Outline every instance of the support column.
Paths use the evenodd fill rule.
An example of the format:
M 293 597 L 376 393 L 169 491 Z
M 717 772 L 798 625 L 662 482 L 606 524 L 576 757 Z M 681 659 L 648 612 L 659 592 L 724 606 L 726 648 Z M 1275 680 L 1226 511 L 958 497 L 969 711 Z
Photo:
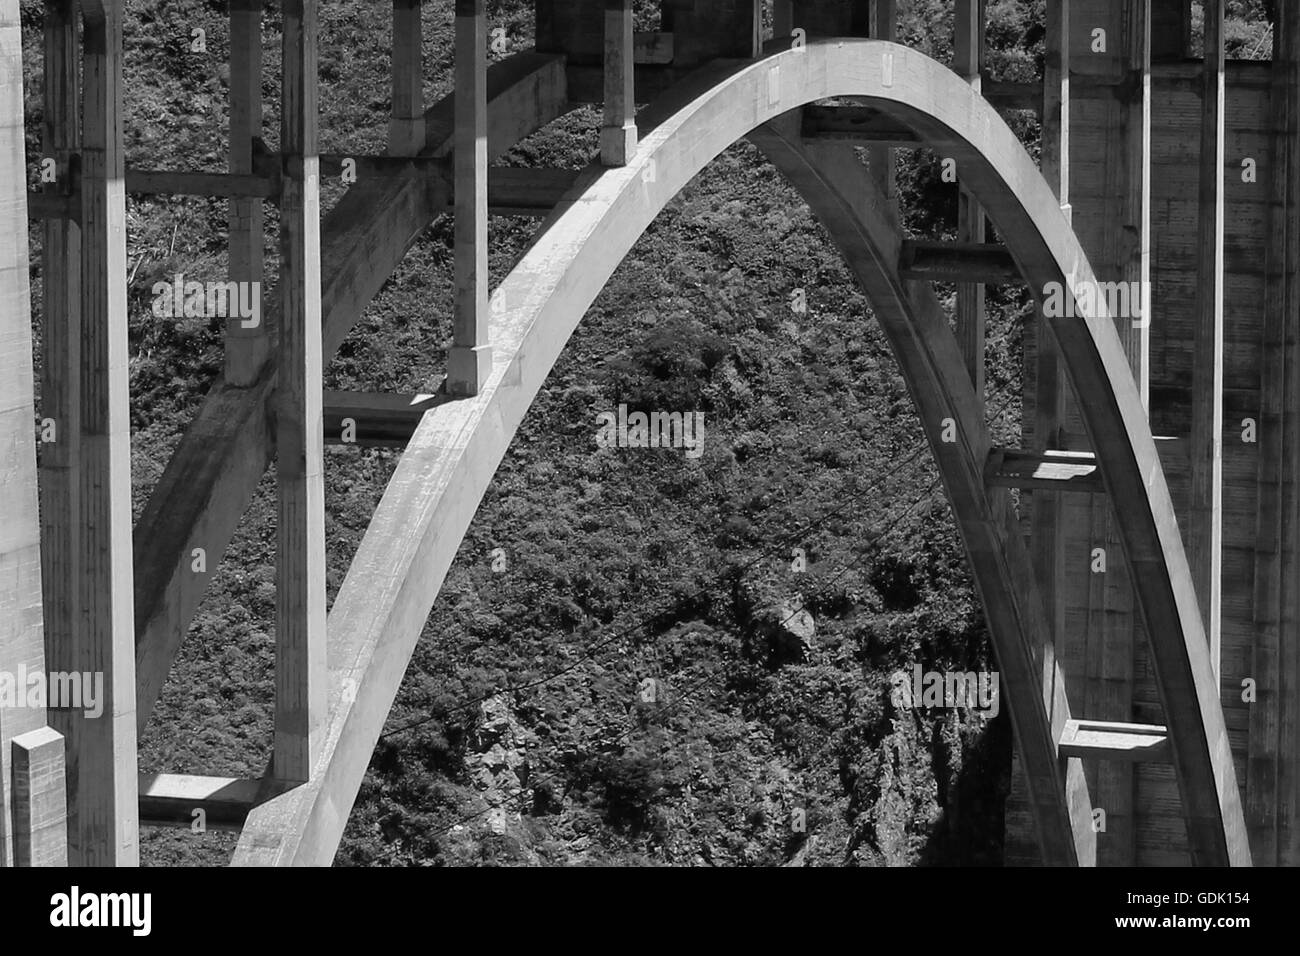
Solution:
M 773 38 L 791 37 L 794 27 L 793 0 L 774 0 L 773 9 Z
M 1300 13 L 1295 4 L 1278 4 L 1278 16 L 1284 24 L 1276 30 L 1275 59 L 1280 59 L 1286 86 L 1285 118 L 1280 125 L 1286 143 L 1285 152 L 1276 155 L 1279 176 L 1285 179 L 1285 243 L 1276 249 L 1282 253 L 1285 289 L 1282 322 L 1284 341 L 1282 397 L 1284 409 L 1280 439 L 1282 476 L 1281 486 L 1281 538 L 1279 634 L 1276 670 L 1277 704 L 1268 708 L 1276 727 L 1277 771 L 1275 790 L 1264 798 L 1272 804 L 1277 827 L 1277 866 L 1300 866 L 1300 699 L 1300 573 L 1300 307 L 1300 121 Z M 1271 716 L 1260 714 L 1267 723 Z
M 81 283 L 82 229 L 74 219 L 48 219 L 42 225 L 41 269 L 43 289 L 42 315 L 41 430 L 39 478 L 45 659 L 50 672 L 80 672 L 80 593 L 81 537 L 80 470 Z M 41 157 L 54 159 L 59 179 L 43 186 L 47 194 L 65 194 L 70 187 L 69 156 L 80 149 L 80 59 L 77 0 L 47 0 L 44 13 L 44 77 Z M 80 723 L 69 709 L 48 707 L 47 720 L 65 739 L 66 779 L 76 780 Z M 77 831 L 76 801 L 68 802 L 68 833 Z
M 1155 0 L 1152 11 L 1152 61 L 1178 62 L 1190 55 L 1192 18 L 1191 0 Z
M 264 275 L 262 199 L 244 197 L 229 199 L 229 234 L 228 239 L 230 279 L 239 283 L 256 283 L 258 307 L 255 324 L 235 314 L 227 320 L 225 343 L 225 379 L 232 385 L 249 386 L 254 383 L 269 355 L 270 340 L 262 318 L 265 314 L 261 292 Z M 253 173 L 253 140 L 262 136 L 263 112 L 261 92 L 262 66 L 261 40 L 262 0 L 230 0 L 230 171 L 234 174 Z
M 1051 626 L 1034 649 L 1042 673 L 1044 701 L 1051 702 L 1056 661 L 1069 662 L 1065 622 L 1069 593 L 1066 584 L 1066 537 L 1063 513 L 1064 495 L 1036 489 L 1030 492 L 1029 547 Z M 1046 7 L 1043 106 L 1040 149 L 1042 174 L 1061 203 L 1063 213 L 1069 220 L 1070 26 L 1070 0 L 1048 0 Z M 1058 350 L 1051 327 L 1039 309 L 1025 337 L 1025 415 L 1022 425 L 1026 446 L 1041 451 L 1059 447 L 1065 398 L 1064 380 Z M 1004 860 L 1007 865 L 1026 865 L 1040 862 L 1023 772 L 1017 755 L 1013 755 L 1012 792 L 1007 804 Z
M 604 165 L 614 167 L 627 165 L 635 153 L 637 142 L 635 115 L 633 38 L 633 11 L 632 0 L 605 0 L 604 27 L 604 109 L 600 138 L 601 160 Z
M 389 154 L 410 156 L 418 153 L 425 146 L 422 51 L 422 21 L 420 0 L 392 0 L 392 73 L 391 114 L 389 124 Z
M 277 546 L 276 701 L 273 773 L 279 780 L 308 781 L 319 752 L 326 705 L 324 496 L 323 491 L 323 421 L 319 209 L 319 166 L 317 136 L 317 0 L 283 0 L 281 148 L 285 164 L 280 211 L 280 287 L 281 315 L 277 354 L 277 472 L 279 501 Z
M 982 415 L 985 395 L 985 290 L 981 283 L 960 283 L 957 287 L 956 325 L 959 343 Z M 957 0 L 954 27 L 954 68 L 976 91 L 980 93 L 984 54 L 984 0 Z M 965 186 L 961 184 L 959 192 L 957 241 L 982 244 L 986 236 L 984 210 Z
M 1300 508 L 1297 489 L 1300 448 L 1300 378 L 1297 374 L 1297 302 L 1300 280 L 1300 200 L 1296 185 L 1300 180 L 1300 6 L 1279 3 L 1274 21 L 1274 51 L 1270 71 L 1270 134 L 1265 291 L 1261 350 L 1258 461 L 1258 502 L 1253 604 L 1255 632 L 1250 674 L 1256 683 L 1256 701 L 1250 704 L 1245 811 L 1255 865 L 1274 866 L 1296 865 L 1296 775 L 1298 690 L 1297 639 L 1300 634 L 1300 590 L 1296 587 Z
M 14 865 L 21 867 L 62 867 L 68 865 L 68 850 L 66 826 L 66 786 L 64 756 L 64 738 L 50 727 L 42 727 L 13 739 L 13 776 L 15 836 L 14 847 Z
M 0 868 L 14 865 L 15 844 L 11 766 L 11 740 L 45 725 L 45 707 L 27 707 L 25 674 L 44 671 L 41 595 L 40 533 L 38 518 L 33 396 L 34 392 L 27 236 L 26 167 L 24 148 L 22 47 L 18 0 L 0 0 L 0 221 L 6 225 L 0 232 L 0 479 L 5 493 L 0 494 L 0 675 L 17 684 L 15 700 L 0 696 Z
M 1112 317 L 1145 409 L 1148 404 L 1148 351 L 1150 315 L 1150 0 L 1071 0 L 1070 114 L 1072 158 L 1070 193 L 1073 226 L 1099 282 L 1137 283 L 1138 298 L 1127 313 Z M 1063 502 L 1060 537 L 1067 543 L 1067 620 L 1079 622 L 1069 635 L 1069 652 L 1081 665 L 1071 691 L 1083 718 L 1129 722 L 1146 718 L 1135 710 L 1138 648 L 1145 640 L 1131 582 L 1136 570 L 1126 562 L 1114 508 L 1108 498 L 1073 496 Z M 1150 808 L 1137 800 L 1139 773 L 1146 787 L 1163 785 L 1144 767 L 1108 760 L 1088 764 L 1089 790 L 1096 808 L 1106 812 L 1106 832 L 1098 834 L 1098 865 L 1131 866 L 1138 862 L 1137 822 Z M 1071 399 L 1062 414 L 1063 423 L 1077 435 L 1083 431 L 1076 403 Z M 1095 548 L 1104 553 L 1105 565 L 1091 563 Z
M 763 54 L 764 39 L 763 20 L 764 4 L 763 0 L 740 0 L 740 12 L 745 12 L 746 2 L 748 6 L 749 25 L 750 39 L 750 57 L 754 59 L 762 58 Z
M 490 319 L 488 307 L 486 77 L 486 23 L 484 0 L 456 0 L 455 41 L 455 115 L 454 150 L 455 274 L 454 341 L 448 356 L 447 393 L 463 397 L 477 395 L 491 370 Z
M 1151 0 L 1129 0 L 1125 5 L 1125 50 L 1127 74 L 1137 85 L 1125 105 L 1123 142 L 1125 146 L 1125 220 L 1132 235 L 1133 248 L 1121 251 L 1121 267 L 1123 280 L 1140 283 L 1143 321 L 1140 327 L 1130 328 L 1129 350 L 1144 408 L 1149 409 L 1149 342 L 1152 317 L 1151 274 L 1150 122 L 1151 118 Z
M 1204 51 L 1198 228 L 1199 256 L 1193 362 L 1189 560 L 1209 644 L 1211 663 L 1217 678 L 1220 673 L 1221 651 L 1222 446 L 1223 427 L 1224 345 L 1223 306 L 1224 260 L 1225 93 L 1224 10 L 1223 0 L 1204 0 Z
M 1040 160 L 1043 174 L 1056 195 L 1068 221 L 1071 217 L 1069 172 L 1070 120 L 1070 0 L 1047 0 L 1044 75 L 1044 103 Z
M 1063 214 L 1069 219 L 1069 103 L 1070 95 L 1069 0 L 1048 0 L 1046 14 L 1044 100 L 1040 153 L 1042 173 L 1060 202 Z M 1044 644 L 1063 660 L 1065 653 L 1065 547 L 1061 494 L 1036 489 L 1033 493 L 1032 529 L 1030 543 L 1052 626 L 1052 633 L 1044 636 Z M 1059 446 L 1065 400 L 1065 381 L 1058 348 L 1052 334 L 1050 323 L 1039 309 L 1033 327 L 1033 449 L 1042 452 Z M 1051 673 L 1050 656 L 1046 662 L 1045 676 Z
M 1152 316 L 1151 273 L 1150 143 L 1151 91 L 1150 82 L 1151 0 L 1129 0 L 1123 4 L 1126 78 L 1133 84 L 1131 94 L 1121 102 L 1120 141 L 1123 147 L 1121 173 L 1124 218 L 1108 225 L 1123 232 L 1126 243 L 1119 248 L 1118 270 L 1121 281 L 1136 282 L 1141 293 L 1141 325 L 1126 320 L 1124 338 L 1144 409 L 1149 410 L 1149 345 Z M 1093 672 L 1102 714 L 1134 713 L 1137 645 L 1146 639 L 1134 598 L 1133 575 L 1143 573 L 1126 560 L 1124 574 L 1107 574 L 1100 650 L 1103 666 Z M 1107 819 L 1111 830 L 1105 853 L 1098 853 L 1099 865 L 1136 865 L 1139 861 L 1138 824 L 1148 808 L 1140 802 L 1137 775 L 1148 773 L 1149 767 L 1102 762 L 1099 767 L 1097 802 L 1115 807 Z M 1119 557 L 1123 552 L 1118 529 L 1118 515 L 1113 511 L 1106 519 L 1106 545 L 1108 553 Z
M 124 0 L 82 0 L 84 101 L 81 191 L 82 196 L 81 508 L 81 618 L 76 637 L 81 647 L 80 670 L 103 683 L 103 713 L 94 718 L 75 710 L 76 775 L 68 781 L 76 806 L 77 828 L 69 834 L 71 864 L 91 866 L 138 866 L 138 828 L 128 354 L 127 325 L 124 163 L 122 136 L 122 25 Z
M 874 146 L 867 149 L 870 178 L 877 188 L 886 199 L 889 212 L 895 222 L 899 220 L 899 203 L 896 185 L 895 154 L 893 148 L 884 146 Z M 869 11 L 869 34 L 871 38 L 893 41 L 896 37 L 897 21 L 897 0 L 871 0 Z

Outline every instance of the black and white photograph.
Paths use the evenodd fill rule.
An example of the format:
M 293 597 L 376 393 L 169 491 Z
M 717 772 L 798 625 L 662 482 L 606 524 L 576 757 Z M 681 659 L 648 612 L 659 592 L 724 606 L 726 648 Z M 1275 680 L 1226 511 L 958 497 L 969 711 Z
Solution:
M 679 898 L 676 930 L 748 917 L 763 946 L 762 916 L 824 905 L 870 914 L 869 947 L 907 922 L 960 934 L 968 910 L 1021 927 L 1026 939 L 1248 941 L 1250 930 L 1283 931 L 1281 883 L 1255 871 L 1300 867 L 1300 4 L 1292 0 L 0 0 L 0 935 L 187 942 L 254 929 L 267 944 L 333 942 L 383 909 L 507 930 L 516 903 L 574 921 L 594 946 L 613 900 Z

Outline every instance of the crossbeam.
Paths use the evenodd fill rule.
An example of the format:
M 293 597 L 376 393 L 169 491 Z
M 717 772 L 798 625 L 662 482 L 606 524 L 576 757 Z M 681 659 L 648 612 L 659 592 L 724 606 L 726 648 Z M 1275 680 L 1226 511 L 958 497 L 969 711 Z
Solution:
M 29 192 L 26 215 L 29 220 L 65 220 L 69 222 L 80 222 L 81 214 L 81 202 L 79 193 L 70 195 L 57 192 Z
M 877 145 L 912 147 L 920 145 L 920 138 L 910 128 L 871 108 L 859 106 L 810 106 L 803 110 L 802 136 L 805 141 L 834 140 Z
M 354 444 L 361 447 L 401 447 L 411 437 L 426 411 L 447 400 L 445 395 L 421 394 L 412 395 L 327 391 L 324 396 L 324 430 L 326 444 Z
M 278 169 L 272 172 L 246 174 L 153 170 L 126 170 L 126 191 L 130 193 L 235 198 L 258 198 L 278 204 L 283 182 Z M 492 166 L 488 168 L 488 210 L 491 215 L 535 218 L 547 215 L 574 184 L 580 171 L 560 168 Z M 377 179 L 434 178 L 449 190 L 446 211 L 453 212 L 452 176 L 445 159 L 431 156 L 397 157 L 370 155 L 320 154 L 319 169 L 322 177 L 345 177 L 348 183 Z M 80 192 L 75 189 L 70 195 L 54 192 L 28 192 L 28 218 L 34 220 L 80 220 Z
M 1037 489 L 1052 491 L 1071 491 L 1101 494 L 1105 491 L 1095 457 L 1092 453 L 1049 450 L 1042 452 L 998 448 L 991 451 L 986 469 L 986 481 L 989 487 L 1004 488 Z
M 1067 721 L 1059 743 L 1059 750 L 1062 756 L 1125 762 L 1166 762 L 1171 759 L 1167 731 L 1164 726 L 1071 719 Z
M 234 173 L 191 171 L 151 170 L 127 167 L 126 172 L 126 192 L 133 194 L 156 194 L 269 199 L 278 197 L 280 186 L 277 178 L 250 173 Z
M 549 214 L 578 180 L 581 171 L 558 168 L 531 168 L 495 166 L 488 168 L 488 211 L 494 215 L 525 217 L 541 217 Z
M 1043 107 L 1043 88 L 1042 83 L 994 80 L 984 74 L 981 80 L 981 91 L 983 96 L 997 108 L 1004 110 L 1019 110 L 1040 113 Z
M 160 773 L 141 773 L 138 778 L 140 821 L 147 825 L 195 828 L 197 824 L 208 830 L 240 830 L 251 809 L 261 801 L 287 789 L 287 785 L 276 785 L 263 779 Z
M 1000 244 L 972 242 L 951 242 L 910 240 L 903 243 L 900 255 L 900 271 L 904 278 L 920 280 L 955 282 L 977 282 L 987 284 L 1024 284 L 1020 271 L 1008 250 Z
M 638 31 L 633 33 L 633 62 L 639 64 L 670 64 L 674 56 L 674 36 L 672 32 L 658 31 Z

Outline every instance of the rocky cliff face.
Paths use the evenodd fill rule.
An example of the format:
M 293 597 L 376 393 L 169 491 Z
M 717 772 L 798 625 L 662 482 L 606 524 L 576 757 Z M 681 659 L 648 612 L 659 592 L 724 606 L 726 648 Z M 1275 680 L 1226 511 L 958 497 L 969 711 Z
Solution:
M 513 715 L 504 696 L 498 695 L 480 704 L 480 721 L 470 735 L 465 760 L 466 770 L 473 787 L 490 810 L 486 816 L 493 832 L 504 833 L 510 820 L 518 820 L 530 795 L 528 790 L 530 766 L 528 752 L 530 740 L 535 747 L 535 737 L 526 731 Z

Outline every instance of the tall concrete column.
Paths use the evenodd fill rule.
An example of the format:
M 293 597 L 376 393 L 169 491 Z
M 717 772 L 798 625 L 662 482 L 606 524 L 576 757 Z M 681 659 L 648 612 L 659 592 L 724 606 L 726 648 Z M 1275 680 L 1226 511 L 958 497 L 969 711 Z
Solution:
M 491 371 L 490 318 L 488 309 L 486 23 L 484 0 L 456 0 L 454 175 L 455 292 L 453 329 L 454 341 L 448 357 L 447 392 L 460 396 L 476 396 Z
M 962 283 L 957 286 L 957 336 L 974 388 L 976 400 L 983 408 L 985 393 L 985 296 L 983 284 Z M 984 53 L 984 0 L 957 0 L 954 27 L 954 68 L 978 93 L 981 88 Z M 962 184 L 959 188 L 958 226 L 958 242 L 981 243 L 985 240 L 985 218 L 983 208 Z
M 260 293 L 264 276 L 264 222 L 262 200 L 256 197 L 237 197 L 229 199 L 230 221 L 228 241 L 230 280 L 242 283 L 255 283 L 259 293 L 258 323 L 252 324 L 242 316 L 234 315 L 227 319 L 225 346 L 225 375 L 230 385 L 249 386 L 254 383 L 269 355 L 270 341 L 265 322 L 260 319 L 266 312 Z M 262 0 L 230 0 L 230 125 L 229 164 L 232 175 L 253 173 L 253 141 L 263 134 L 261 26 L 262 22 Z
M 98 717 L 75 711 L 76 773 L 69 778 L 69 792 L 75 796 L 77 826 L 69 832 L 73 865 L 133 866 L 138 864 L 138 827 L 129 398 L 126 278 L 126 234 L 122 116 L 122 24 L 125 0 L 83 0 L 83 131 L 81 189 L 82 244 L 81 275 L 82 312 L 80 494 L 80 669 L 103 683 L 103 712 Z
M 389 124 L 389 154 L 394 155 L 415 155 L 425 146 L 425 128 L 423 90 L 422 27 L 422 12 L 420 0 L 392 0 L 392 33 L 391 70 L 392 100 Z
M 1071 214 L 1069 181 L 1070 125 L 1070 0 L 1048 0 L 1046 21 L 1044 95 L 1041 147 L 1041 171 L 1055 193 L 1068 220 Z M 1047 603 L 1053 633 L 1044 636 L 1045 649 L 1050 649 L 1050 656 L 1065 657 L 1065 619 L 1066 603 L 1064 527 L 1062 523 L 1062 495 L 1037 489 L 1032 492 L 1031 547 L 1039 574 L 1039 585 Z M 1066 396 L 1065 380 L 1059 352 L 1047 318 L 1038 310 L 1033 326 L 1033 440 L 1033 448 L 1040 453 L 1058 447 Z M 1045 659 L 1045 673 L 1050 673 L 1051 659 Z
M 51 728 L 42 727 L 15 738 L 12 743 L 13 782 L 14 864 L 20 867 L 67 867 L 68 851 L 66 827 L 66 786 L 63 737 Z
M 636 151 L 637 135 L 635 114 L 632 0 L 605 0 L 604 83 L 604 107 L 600 143 L 602 162 L 608 166 L 622 166 L 628 163 Z
M 73 218 L 56 218 L 42 223 L 41 276 L 43 286 L 39 477 L 42 575 L 46 665 L 52 671 L 69 673 L 81 671 L 80 645 L 81 515 L 80 494 L 81 288 L 82 226 Z M 47 196 L 64 196 L 71 190 L 70 156 L 80 149 L 81 92 L 78 0 L 49 0 L 45 3 L 42 138 L 42 160 L 53 159 L 57 173 L 55 181 L 43 187 Z M 71 709 L 49 707 L 48 724 L 62 734 L 66 744 L 67 780 L 76 780 L 80 720 Z M 69 831 L 76 832 L 76 802 L 70 803 Z
M 1225 99 L 1224 0 L 1204 0 L 1204 61 L 1202 81 L 1202 116 L 1200 180 L 1198 202 L 1198 238 L 1199 252 L 1193 368 L 1191 456 L 1191 513 L 1187 548 L 1216 677 L 1221 673 L 1221 586 L 1223 493 L 1222 468 L 1224 361 L 1224 182 L 1225 177 L 1224 104 Z
M 1250 666 L 1255 695 L 1249 709 L 1245 812 L 1252 853 L 1257 865 L 1293 866 L 1300 862 L 1300 777 L 1297 773 L 1300 748 L 1300 529 L 1300 321 L 1300 188 L 1300 6 L 1278 3 L 1270 86 L 1270 171 L 1267 179 L 1268 201 L 1260 375 L 1256 541 L 1254 561 L 1253 625 L 1254 637 Z
M 281 268 L 279 281 L 281 312 L 277 354 L 277 473 L 279 506 L 277 536 L 276 693 L 274 772 L 277 779 L 308 781 L 320 749 L 326 709 L 325 604 L 326 593 L 324 528 L 321 282 L 317 124 L 317 0 L 283 0 L 281 147 L 286 169 L 282 185 L 280 237 Z
M 867 149 L 869 172 L 872 181 L 886 201 L 887 211 L 893 220 L 897 222 L 899 214 L 894 149 L 887 146 L 874 146 Z M 896 38 L 897 24 L 897 0 L 870 0 L 868 29 L 870 38 L 892 41 Z
M 45 707 L 28 705 L 26 675 L 44 672 L 40 547 L 33 399 L 34 385 L 27 236 L 26 166 L 24 145 L 22 48 L 18 0 L 0 0 L 0 222 L 7 224 L 0 232 L 0 868 L 15 865 L 15 825 L 11 741 L 46 725 Z
M 1072 224 L 1099 282 L 1136 283 L 1139 294 L 1129 313 L 1112 317 L 1128 357 L 1144 408 L 1148 407 L 1150 300 L 1150 0 L 1071 0 L 1069 34 L 1070 101 L 1069 192 Z M 1069 655 L 1080 663 L 1072 690 L 1083 718 L 1142 723 L 1135 707 L 1136 656 L 1141 627 L 1113 504 L 1105 497 L 1068 496 L 1062 504 L 1061 538 L 1067 543 L 1066 618 L 1080 623 L 1071 630 Z M 1136 826 L 1139 813 L 1135 765 L 1099 760 L 1089 768 L 1089 791 L 1096 808 L 1105 811 L 1107 830 L 1097 836 L 1098 865 L 1133 866 L 1137 858 Z M 1078 407 L 1070 394 L 1060 417 L 1064 428 L 1078 440 L 1085 441 Z M 1091 558 L 1098 548 L 1104 553 L 1104 570 L 1095 570 Z

